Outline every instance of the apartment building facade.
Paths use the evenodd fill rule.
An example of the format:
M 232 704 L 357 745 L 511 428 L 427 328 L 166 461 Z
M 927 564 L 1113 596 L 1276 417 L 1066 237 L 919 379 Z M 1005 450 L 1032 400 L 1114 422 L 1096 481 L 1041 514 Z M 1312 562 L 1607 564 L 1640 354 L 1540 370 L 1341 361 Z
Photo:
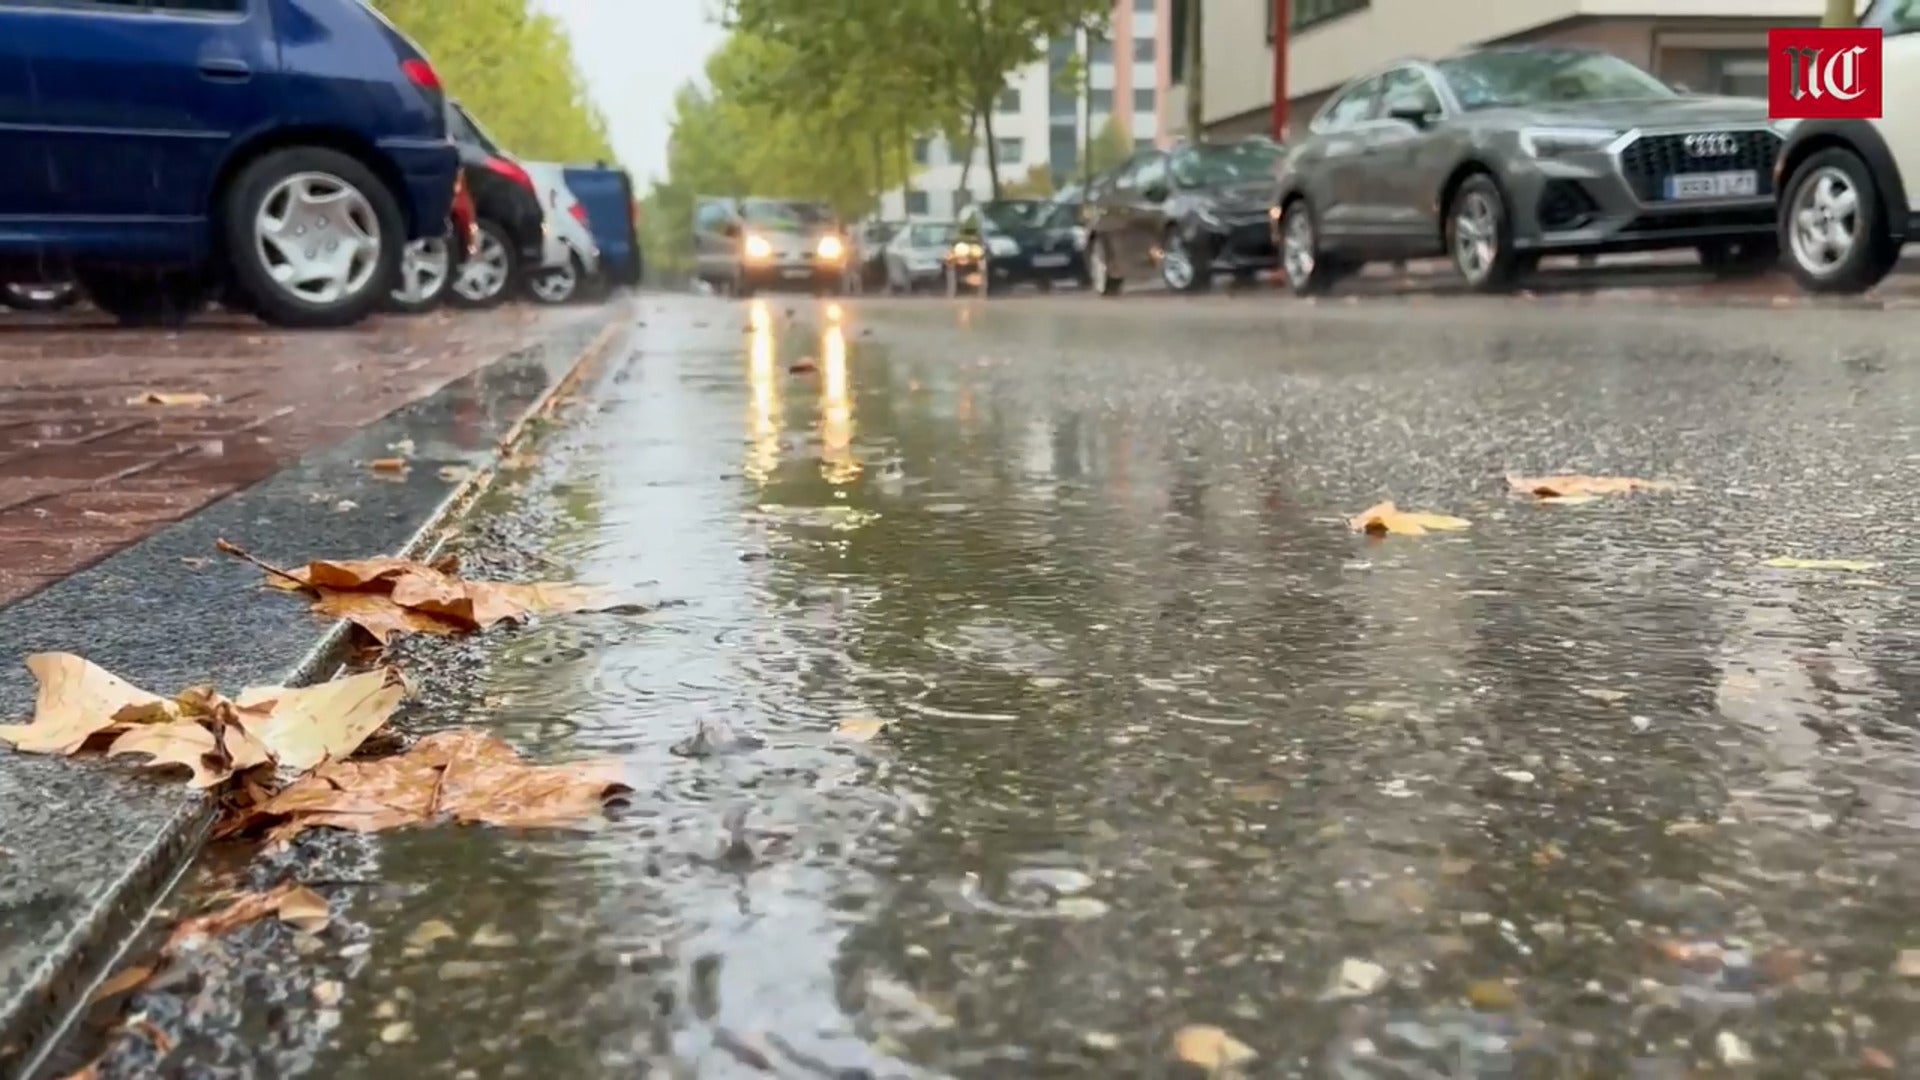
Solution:
M 1014 72 L 994 114 L 994 134 L 1002 186 L 1020 183 L 1038 166 L 1056 187 L 1072 183 L 1079 177 L 1084 149 L 1114 119 L 1137 147 L 1166 143 L 1173 135 L 1165 105 L 1171 56 L 1166 29 L 1171 0 L 1117 0 L 1105 38 L 1078 33 L 1049 41 L 1045 58 Z M 985 143 L 975 146 L 969 168 L 964 148 L 936 134 L 916 140 L 913 148 L 914 176 L 906 187 L 883 195 L 879 215 L 886 220 L 949 219 L 970 202 L 988 197 L 991 191 Z M 1084 58 L 1082 79 L 1073 78 L 1076 57 Z
M 1291 0 L 1292 28 L 1288 44 L 1289 118 L 1292 130 L 1302 129 L 1335 89 L 1354 77 L 1407 56 L 1436 56 L 1479 44 L 1535 42 L 1596 47 L 1611 51 L 1698 92 L 1765 96 L 1766 30 L 1772 26 L 1818 25 L 1823 0 Z M 1205 130 L 1212 135 L 1265 134 L 1269 129 L 1272 94 L 1272 0 L 1170 0 L 1169 19 L 1183 18 L 1186 2 L 1202 2 L 1202 101 Z M 1176 131 L 1183 126 L 1186 107 L 1183 62 L 1176 51 L 1162 108 Z

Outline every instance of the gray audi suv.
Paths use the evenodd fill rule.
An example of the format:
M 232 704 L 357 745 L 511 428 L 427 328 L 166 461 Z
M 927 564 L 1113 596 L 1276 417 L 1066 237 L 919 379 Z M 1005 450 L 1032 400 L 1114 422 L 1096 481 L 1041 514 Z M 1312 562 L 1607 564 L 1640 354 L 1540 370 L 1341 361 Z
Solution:
M 1783 141 L 1762 100 L 1687 94 L 1610 52 L 1555 46 L 1508 46 L 1479 49 L 1435 61 L 1407 60 L 1349 83 L 1314 117 L 1309 136 L 1292 144 L 1279 169 L 1271 218 L 1289 287 L 1304 295 L 1321 290 L 1371 259 L 1402 259 L 1446 255 L 1472 289 L 1493 292 L 1510 286 L 1548 254 L 1580 255 L 1690 247 L 1714 270 L 1738 274 L 1775 264 L 1773 165 Z

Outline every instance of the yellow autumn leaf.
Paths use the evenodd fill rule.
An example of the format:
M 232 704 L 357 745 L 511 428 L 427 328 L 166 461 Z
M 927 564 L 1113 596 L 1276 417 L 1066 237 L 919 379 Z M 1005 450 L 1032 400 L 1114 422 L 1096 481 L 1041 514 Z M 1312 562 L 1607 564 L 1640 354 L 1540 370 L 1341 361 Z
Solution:
M 240 723 L 283 765 L 304 772 L 326 761 L 348 758 L 372 733 L 384 726 L 405 696 L 405 689 L 390 671 L 379 670 L 300 688 L 262 687 L 247 689 L 235 703 L 240 711 Z
M 32 722 L 24 725 L 0 725 L 0 741 L 12 743 L 20 752 L 68 755 L 78 752 L 90 737 L 124 725 L 148 723 L 176 718 L 179 711 L 176 704 L 130 684 L 80 656 L 68 653 L 42 653 L 29 656 L 25 663 L 39 685 Z
M 1175 1036 L 1175 1053 L 1181 1060 L 1211 1071 L 1234 1069 L 1255 1059 L 1258 1055 L 1252 1048 L 1236 1039 L 1222 1028 L 1211 1025 L 1189 1025 L 1180 1029 Z
M 1786 556 L 1780 556 L 1766 560 L 1765 566 L 1776 569 L 1822 571 L 1866 572 L 1878 569 L 1883 565 L 1877 561 L 1865 560 L 1835 559 L 1811 559 Z
M 1436 513 L 1402 511 L 1391 501 L 1383 501 L 1350 519 L 1349 524 L 1354 530 L 1376 536 L 1392 534 L 1416 536 L 1432 531 L 1455 531 L 1467 529 L 1471 523 L 1464 519 Z

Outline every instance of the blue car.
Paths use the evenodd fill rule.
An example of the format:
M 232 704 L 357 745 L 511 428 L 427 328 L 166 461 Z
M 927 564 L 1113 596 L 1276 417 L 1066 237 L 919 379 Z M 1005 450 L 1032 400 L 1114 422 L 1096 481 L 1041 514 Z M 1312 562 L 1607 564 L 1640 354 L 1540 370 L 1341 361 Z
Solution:
M 443 92 L 431 64 L 405 36 L 360 0 L 30 0 L 0 7 L 0 284 L 75 278 L 100 307 L 127 323 L 177 323 L 217 296 L 274 324 L 308 327 L 350 325 L 374 309 L 393 289 L 407 242 L 441 235 L 446 228 L 460 159 L 447 135 Z
M 631 178 L 626 171 L 601 163 L 596 165 L 570 165 L 563 170 L 567 185 L 586 212 L 589 229 L 599 249 L 602 272 L 608 282 L 618 285 L 638 286 L 644 277 L 644 260 L 638 236 L 638 209 Z

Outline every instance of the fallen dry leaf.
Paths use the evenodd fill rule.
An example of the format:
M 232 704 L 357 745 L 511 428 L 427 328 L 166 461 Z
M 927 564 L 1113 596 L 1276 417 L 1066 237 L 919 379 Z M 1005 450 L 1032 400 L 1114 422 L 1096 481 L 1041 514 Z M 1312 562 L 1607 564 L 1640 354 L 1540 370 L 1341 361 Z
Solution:
M 268 891 L 244 893 L 224 907 L 208 913 L 183 920 L 173 929 L 162 948 L 163 955 L 173 955 L 183 943 L 193 938 L 218 936 L 270 915 L 277 915 L 297 929 L 305 929 L 302 923 L 311 925 L 316 911 L 325 912 L 325 900 L 304 886 L 293 882 L 286 882 Z
M 559 614 L 623 606 L 606 603 L 595 590 L 567 583 L 515 583 L 466 580 L 455 575 L 456 563 L 430 565 L 409 559 L 315 560 L 298 569 L 284 569 L 268 564 L 226 541 L 217 541 L 218 549 L 253 563 L 268 574 L 270 585 L 287 590 L 303 590 L 315 596 L 315 611 L 356 623 L 383 644 L 399 633 L 455 634 L 488 628 L 499 623 L 536 614 Z
M 123 732 L 106 752 L 109 758 L 131 753 L 147 754 L 151 759 L 145 767 L 184 766 L 193 772 L 189 787 L 202 790 L 219 785 L 239 772 L 271 763 L 273 759 L 265 747 L 248 735 L 245 729 L 227 720 L 217 717 L 210 720 L 192 719 L 134 726 Z
M 375 472 L 386 473 L 397 473 L 406 471 L 408 467 L 407 459 L 400 457 L 389 457 L 375 459 L 369 462 L 369 468 Z
M 1175 1034 L 1175 1054 L 1183 1061 L 1211 1071 L 1234 1069 L 1255 1059 L 1257 1055 L 1253 1049 L 1236 1039 L 1223 1029 L 1212 1025 L 1187 1025 Z
M 385 725 L 406 694 L 396 671 L 378 670 L 301 688 L 265 687 L 248 689 L 236 703 L 240 709 L 239 722 L 280 764 L 303 772 L 331 759 L 348 758 L 370 735 Z
M 287 839 L 312 826 L 370 832 L 428 823 L 444 816 L 458 822 L 525 828 L 569 826 L 599 816 L 610 796 L 628 790 L 618 763 L 602 761 L 543 766 L 529 764 L 506 742 L 479 731 L 459 730 L 432 734 L 397 756 L 371 761 L 330 761 L 303 776 L 262 805 L 246 811 L 249 826 L 275 820 L 274 839 Z
M 157 968 L 151 965 L 135 965 L 124 969 L 102 982 L 89 999 L 90 1004 L 101 1002 L 131 991 L 143 985 L 156 974 Z
M 39 685 L 32 722 L 24 725 L 0 725 L 0 741 L 10 742 L 20 752 L 70 755 L 79 751 L 90 737 L 130 725 L 169 720 L 180 715 L 176 704 L 128 683 L 78 655 L 67 653 L 40 653 L 29 656 L 25 663 Z
M 329 924 L 331 915 L 328 904 L 324 897 L 304 886 L 295 886 L 281 901 L 276 912 L 281 921 L 304 933 L 313 934 L 320 932 Z
M 210 395 L 199 392 L 173 392 L 147 391 L 127 400 L 128 405 L 146 405 L 172 407 L 195 407 L 210 404 L 214 400 Z
M 1400 511 L 1392 501 L 1384 501 L 1351 518 L 1349 524 L 1354 530 L 1377 536 L 1392 534 L 1407 535 L 1423 535 L 1430 531 L 1456 531 L 1468 528 L 1471 523 L 1465 519 L 1432 513 Z
M 1601 477 L 1576 474 L 1563 474 L 1541 477 L 1523 477 L 1510 474 L 1506 479 L 1514 492 L 1530 494 L 1548 501 L 1567 503 L 1590 501 L 1594 497 L 1638 491 L 1674 491 L 1681 485 L 1668 481 L 1656 481 L 1625 477 Z
M 1823 571 L 1869 572 L 1880 568 L 1882 564 L 1876 561 L 1866 560 L 1834 559 L 1809 559 L 1784 556 L 1767 559 L 1764 566 L 1776 569 Z

